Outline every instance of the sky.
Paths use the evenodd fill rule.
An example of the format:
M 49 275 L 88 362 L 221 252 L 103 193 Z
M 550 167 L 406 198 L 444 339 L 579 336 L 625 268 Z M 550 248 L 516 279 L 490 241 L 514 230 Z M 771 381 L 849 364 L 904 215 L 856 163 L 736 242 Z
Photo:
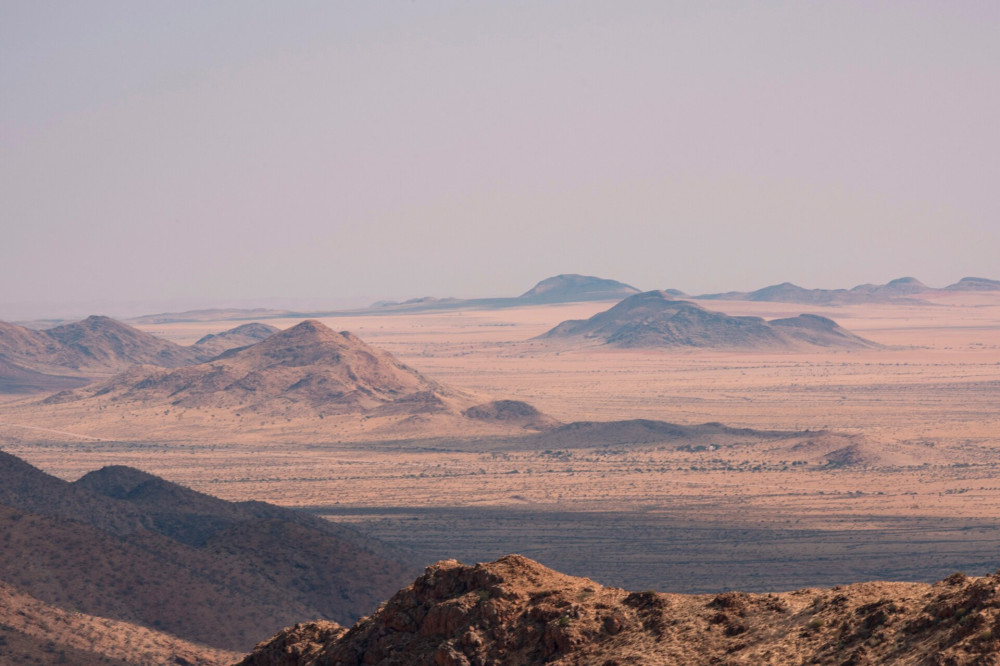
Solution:
M 222 1 L 66 2 L 0 1 L 0 318 L 84 315 L 97 308 L 111 315 L 226 305 L 357 305 L 388 298 L 511 296 L 556 273 L 578 273 L 616 279 L 643 289 L 675 288 L 694 293 L 757 288 L 787 280 L 808 287 L 838 288 L 910 275 L 940 287 L 966 276 L 1000 276 L 1000 2 L 859 2 L 471 1 L 294 2 Z

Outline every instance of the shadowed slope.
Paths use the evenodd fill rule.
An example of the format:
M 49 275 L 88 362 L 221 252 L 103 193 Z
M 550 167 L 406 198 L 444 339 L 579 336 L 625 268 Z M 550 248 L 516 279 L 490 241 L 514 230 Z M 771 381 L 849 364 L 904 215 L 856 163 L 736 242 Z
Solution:
M 194 343 L 193 347 L 198 353 L 201 360 L 208 360 L 220 354 L 230 350 L 255 344 L 269 337 L 281 329 L 269 325 L 253 322 L 218 333 L 205 335 Z
M 89 380 L 85 378 L 44 373 L 23 367 L 3 358 L 0 358 L 0 394 L 10 394 L 60 391 L 85 385 Z
M 196 645 L 170 635 L 137 625 L 67 610 L 42 602 L 0 581 L 0 664 L 73 664 L 79 666 L 102 664 L 189 664 L 193 666 L 221 666 L 231 663 L 240 656 L 236 653 Z
M 47 335 L 75 354 L 78 359 L 73 367 L 117 371 L 136 364 L 147 364 L 170 368 L 187 365 L 197 361 L 197 353 L 189 348 L 178 345 L 104 316 L 92 316 L 82 321 L 64 325 L 42 332 Z
M 93 316 L 81 321 L 39 331 L 0 321 L 0 393 L 21 393 L 41 391 L 53 391 L 75 387 L 86 383 L 96 376 L 106 376 L 137 364 L 148 364 L 173 368 L 196 362 L 200 356 L 196 350 L 180 346 L 106 317 Z
M 110 467 L 90 473 L 73 484 L 51 477 L 10 455 L 0 453 L 0 534 L 7 535 L 0 567 L 0 578 L 48 603 L 167 630 L 181 637 L 220 647 L 246 649 L 257 632 L 273 630 L 301 617 L 323 617 L 349 623 L 405 581 L 412 569 L 392 550 L 347 528 L 304 513 L 257 502 L 229 503 L 127 467 Z

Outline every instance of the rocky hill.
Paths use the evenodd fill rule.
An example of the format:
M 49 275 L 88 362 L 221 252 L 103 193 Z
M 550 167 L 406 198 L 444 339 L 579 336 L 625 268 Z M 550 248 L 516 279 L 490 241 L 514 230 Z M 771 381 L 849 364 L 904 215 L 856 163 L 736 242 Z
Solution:
M 337 333 L 316 320 L 307 320 L 291 328 L 275 334 L 256 344 L 231 350 L 208 362 L 172 370 L 144 366 L 70 393 L 53 396 L 52 403 L 100 397 L 104 400 L 124 400 L 145 404 L 197 408 L 217 408 L 289 415 L 311 414 L 322 415 L 378 411 L 388 413 L 397 410 L 409 412 L 443 410 L 449 390 L 399 362 L 388 353 L 370 346 L 348 332 Z
M 103 371 L 120 371 L 135 364 L 147 364 L 170 368 L 180 367 L 197 361 L 198 355 L 194 350 L 176 344 L 104 316 L 90 316 L 84 320 L 45 330 L 43 334 L 53 339 L 73 356 L 75 363 L 68 366 L 77 369 L 91 369 Z
M 818 347 L 856 349 L 878 346 L 845 330 L 829 319 L 813 315 L 767 321 L 759 317 L 733 316 L 709 310 L 689 301 L 677 300 L 664 291 L 651 291 L 629 297 L 607 310 L 597 314 L 587 320 L 572 320 L 560 323 L 538 339 L 591 342 L 624 348 L 685 348 L 736 349 L 805 349 Z
M 627 591 L 564 575 L 516 554 L 489 563 L 466 567 L 455 560 L 439 562 L 348 631 L 327 623 L 297 624 L 260 645 L 240 663 L 244 666 L 437 664 L 444 666 L 549 664 L 658 665 L 763 664 L 993 664 L 1000 652 L 1000 576 L 972 579 L 958 573 L 937 584 L 875 582 L 771 594 L 728 592 L 712 595 L 684 595 Z
M 252 322 L 218 333 L 205 335 L 194 343 L 193 347 L 198 351 L 201 360 L 208 360 L 222 353 L 235 348 L 243 347 L 255 344 L 278 332 L 278 328 L 269 325 L 256 322 Z
M 8 454 L 0 453 L 0 532 L 4 539 L 0 579 L 47 604 L 167 631 L 182 638 L 225 649 L 247 649 L 261 633 L 274 631 L 301 617 L 318 617 L 349 623 L 407 581 L 413 570 L 400 554 L 347 528 L 307 514 L 257 502 L 229 503 L 127 467 L 111 467 L 93 472 L 72 484 L 52 477 Z
M 253 344 L 262 340 L 279 329 L 264 324 L 250 323 L 220 333 L 207 335 L 191 346 L 181 346 L 107 317 L 91 316 L 84 320 L 40 331 L 0 321 L 0 393 L 54 392 L 83 385 L 95 379 L 119 373 L 137 365 L 147 365 L 171 369 L 206 361 L 228 350 Z

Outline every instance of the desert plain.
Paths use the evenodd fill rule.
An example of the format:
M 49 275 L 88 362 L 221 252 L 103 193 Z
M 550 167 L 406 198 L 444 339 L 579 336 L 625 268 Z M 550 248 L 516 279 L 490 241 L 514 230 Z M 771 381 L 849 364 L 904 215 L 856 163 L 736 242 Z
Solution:
M 981 576 L 1000 564 L 1000 291 L 926 295 L 904 302 L 828 306 L 744 301 L 713 301 L 705 306 L 734 315 L 786 317 L 806 312 L 825 316 L 880 346 L 874 349 L 791 351 L 630 350 L 533 339 L 564 320 L 587 318 L 613 302 L 536 305 L 514 308 L 339 314 L 318 318 L 334 330 L 347 330 L 433 379 L 471 396 L 525 401 L 559 422 L 653 420 L 691 426 L 710 422 L 761 432 L 700 435 L 679 441 L 619 435 L 609 442 L 595 436 L 543 438 L 428 415 L 400 418 L 274 416 L 191 408 L 102 409 L 90 403 L 43 404 L 41 396 L 5 396 L 0 404 L 0 440 L 5 451 L 65 480 L 105 465 L 129 465 L 227 500 L 259 500 L 310 510 L 408 550 L 424 563 L 446 558 L 483 562 L 515 551 L 567 574 L 587 576 L 604 584 L 669 592 L 774 591 L 868 580 L 935 581 L 957 570 Z M 143 330 L 184 345 L 242 322 L 208 320 L 138 325 Z M 265 322 L 286 329 L 302 319 L 292 317 Z

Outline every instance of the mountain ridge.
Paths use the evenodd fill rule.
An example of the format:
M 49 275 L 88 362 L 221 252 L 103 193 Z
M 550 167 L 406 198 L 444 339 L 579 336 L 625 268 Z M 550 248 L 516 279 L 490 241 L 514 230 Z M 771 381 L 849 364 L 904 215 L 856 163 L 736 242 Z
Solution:
M 449 666 L 541 664 L 596 664 L 703 665 L 723 663 L 830 663 L 861 664 L 891 663 L 992 664 L 1000 647 L 1000 574 L 972 579 L 959 572 L 936 584 L 875 582 L 762 594 L 731 591 L 707 595 L 631 592 L 560 573 L 520 555 L 508 555 L 492 562 L 466 566 L 455 560 L 440 561 L 348 630 L 327 624 L 300 623 L 257 645 L 239 666 L 401 664 L 440 664 Z

